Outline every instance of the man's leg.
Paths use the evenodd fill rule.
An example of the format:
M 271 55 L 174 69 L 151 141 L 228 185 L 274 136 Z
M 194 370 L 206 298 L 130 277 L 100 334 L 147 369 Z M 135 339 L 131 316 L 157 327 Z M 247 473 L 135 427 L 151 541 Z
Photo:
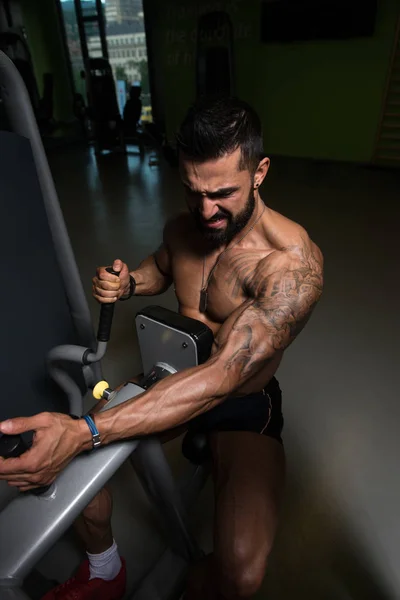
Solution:
M 44 596 L 41 600 L 70 599 L 73 588 L 76 600 L 97 598 L 103 594 L 110 598 L 119 599 L 125 594 L 126 574 L 124 562 L 120 557 L 117 546 L 114 540 L 111 524 L 112 510 L 112 497 L 111 492 L 106 485 L 85 508 L 73 525 L 78 538 L 86 550 L 88 561 L 88 569 L 86 566 L 87 562 L 82 564 L 76 576 L 72 577 L 68 582 L 57 587 Z M 89 412 L 96 414 L 106 405 L 106 400 L 101 400 Z M 129 381 L 136 384 L 143 375 L 139 375 Z M 107 591 L 100 589 L 101 579 Z M 120 384 L 115 390 L 121 389 L 124 384 Z M 115 583 L 115 589 L 109 588 Z M 92 588 L 90 582 L 94 580 Z
M 252 432 L 219 432 L 211 434 L 211 442 L 215 496 L 214 552 L 198 564 L 193 566 L 190 574 L 185 600 L 239 600 L 252 597 L 262 583 L 277 527 L 279 507 L 284 481 L 285 462 L 283 446 L 274 439 Z
M 74 523 L 75 530 L 87 551 L 92 554 L 98 554 L 102 553 L 111 547 L 113 543 L 113 537 L 111 525 L 112 509 L 112 497 L 111 492 L 106 485 L 85 508 L 83 512 Z M 101 400 L 89 411 L 93 414 L 99 412 L 106 404 L 106 400 Z M 144 374 L 139 374 L 128 381 L 134 383 L 138 383 Z M 126 384 L 124 383 L 115 388 L 116 391 L 120 390 Z
M 74 529 L 89 555 L 90 570 L 98 577 L 102 577 L 102 569 L 104 572 L 104 578 L 111 579 L 110 575 L 118 574 L 121 563 L 114 540 L 111 523 L 113 505 L 111 492 L 106 485 L 93 499 L 85 508 L 74 524 Z M 183 426 L 163 432 L 159 437 L 161 443 L 165 443 L 177 437 L 186 431 L 186 427 Z M 97 556 L 109 551 L 114 544 L 114 550 L 113 555 L 108 557 L 108 568 L 103 569 L 97 565 L 98 561 Z M 90 412 L 94 414 L 100 411 L 106 402 L 102 399 Z M 139 374 L 128 381 L 134 383 L 138 383 L 142 378 L 144 374 Z M 124 383 L 115 388 L 117 392 L 126 384 Z
M 98 554 L 102 553 L 112 546 L 114 540 L 111 525 L 112 509 L 113 505 L 111 492 L 107 486 L 101 490 L 85 508 L 74 524 L 74 527 L 79 539 L 83 544 L 87 552 L 91 554 Z M 186 427 L 184 426 L 162 432 L 158 437 L 161 443 L 166 443 L 180 436 L 186 431 Z
M 112 496 L 110 490 L 106 487 L 101 490 L 85 508 L 74 524 L 74 528 L 88 555 L 89 563 L 89 572 L 79 570 L 77 576 L 70 579 L 67 584 L 56 587 L 43 597 L 42 600 L 60 600 L 64 598 L 70 600 L 70 594 L 73 587 L 76 600 L 90 600 L 100 598 L 103 592 L 99 585 L 99 580 L 107 581 L 107 598 L 120 598 L 124 595 L 126 575 L 125 566 L 119 555 L 117 546 L 114 540 L 111 524 L 112 512 Z M 163 444 L 183 434 L 187 427 L 179 427 L 166 431 L 158 437 Z M 94 413 L 99 412 L 106 402 L 102 400 L 89 412 Z M 128 381 L 138 383 L 143 376 L 141 373 Z M 96 585 L 90 588 L 90 582 L 94 578 Z M 115 583 L 115 593 L 109 587 Z M 124 383 L 114 389 L 119 390 L 126 384 Z M 80 565 L 82 570 L 84 565 Z
M 99 554 L 110 548 L 113 543 L 113 537 L 111 525 L 112 507 L 112 497 L 111 492 L 106 485 L 86 507 L 83 512 L 74 523 L 75 530 L 87 551 L 92 554 Z

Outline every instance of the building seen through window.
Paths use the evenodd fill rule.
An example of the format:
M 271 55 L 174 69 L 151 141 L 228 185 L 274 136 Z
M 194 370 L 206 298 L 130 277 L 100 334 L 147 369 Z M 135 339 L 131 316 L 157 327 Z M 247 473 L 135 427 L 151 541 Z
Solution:
M 142 0 L 103 0 L 103 13 L 105 18 L 106 36 L 109 55 L 109 61 L 113 72 L 121 114 L 131 86 L 140 86 L 143 109 L 142 116 L 145 121 L 151 120 L 151 102 L 149 84 L 146 41 Z M 80 74 L 84 68 L 80 45 L 78 28 L 73 0 L 61 0 L 61 4 L 75 87 L 76 91 L 85 97 L 84 82 Z M 98 27 L 91 27 L 86 29 L 88 53 L 91 58 L 103 57 Z M 84 15 L 91 15 L 96 9 L 96 0 L 82 0 L 82 10 Z

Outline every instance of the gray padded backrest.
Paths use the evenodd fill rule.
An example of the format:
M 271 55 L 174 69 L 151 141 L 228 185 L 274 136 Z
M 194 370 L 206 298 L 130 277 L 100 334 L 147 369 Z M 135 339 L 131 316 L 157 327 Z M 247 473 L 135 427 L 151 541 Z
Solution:
M 64 394 L 48 379 L 45 363 L 47 352 L 57 344 L 78 343 L 67 303 L 60 272 L 58 267 L 29 141 L 15 133 L 0 131 L 0 311 L 0 380 L 1 384 L 0 405 L 0 419 L 23 415 L 27 416 L 46 410 L 69 411 Z

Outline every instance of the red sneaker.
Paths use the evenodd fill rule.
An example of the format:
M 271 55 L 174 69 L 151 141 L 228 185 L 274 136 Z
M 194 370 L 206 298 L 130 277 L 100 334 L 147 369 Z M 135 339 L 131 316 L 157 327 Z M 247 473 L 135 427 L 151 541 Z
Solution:
M 89 562 L 87 559 L 81 564 L 75 576 L 72 577 L 62 584 L 54 588 L 44 596 L 40 600 L 118 600 L 122 599 L 126 591 L 126 565 L 125 560 L 121 557 L 122 566 L 119 573 L 113 580 L 107 581 L 98 578 L 90 579 Z

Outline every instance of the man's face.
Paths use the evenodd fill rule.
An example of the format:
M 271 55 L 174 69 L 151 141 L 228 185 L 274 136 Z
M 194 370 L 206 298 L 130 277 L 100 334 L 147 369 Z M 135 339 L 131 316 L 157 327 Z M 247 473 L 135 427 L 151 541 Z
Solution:
M 227 244 L 247 225 L 254 211 L 255 199 L 253 188 L 253 179 L 249 170 L 239 170 L 240 148 L 232 153 L 221 158 L 202 162 L 194 162 L 184 156 L 180 157 L 180 173 L 186 192 L 186 201 L 200 231 L 211 245 L 217 247 Z

